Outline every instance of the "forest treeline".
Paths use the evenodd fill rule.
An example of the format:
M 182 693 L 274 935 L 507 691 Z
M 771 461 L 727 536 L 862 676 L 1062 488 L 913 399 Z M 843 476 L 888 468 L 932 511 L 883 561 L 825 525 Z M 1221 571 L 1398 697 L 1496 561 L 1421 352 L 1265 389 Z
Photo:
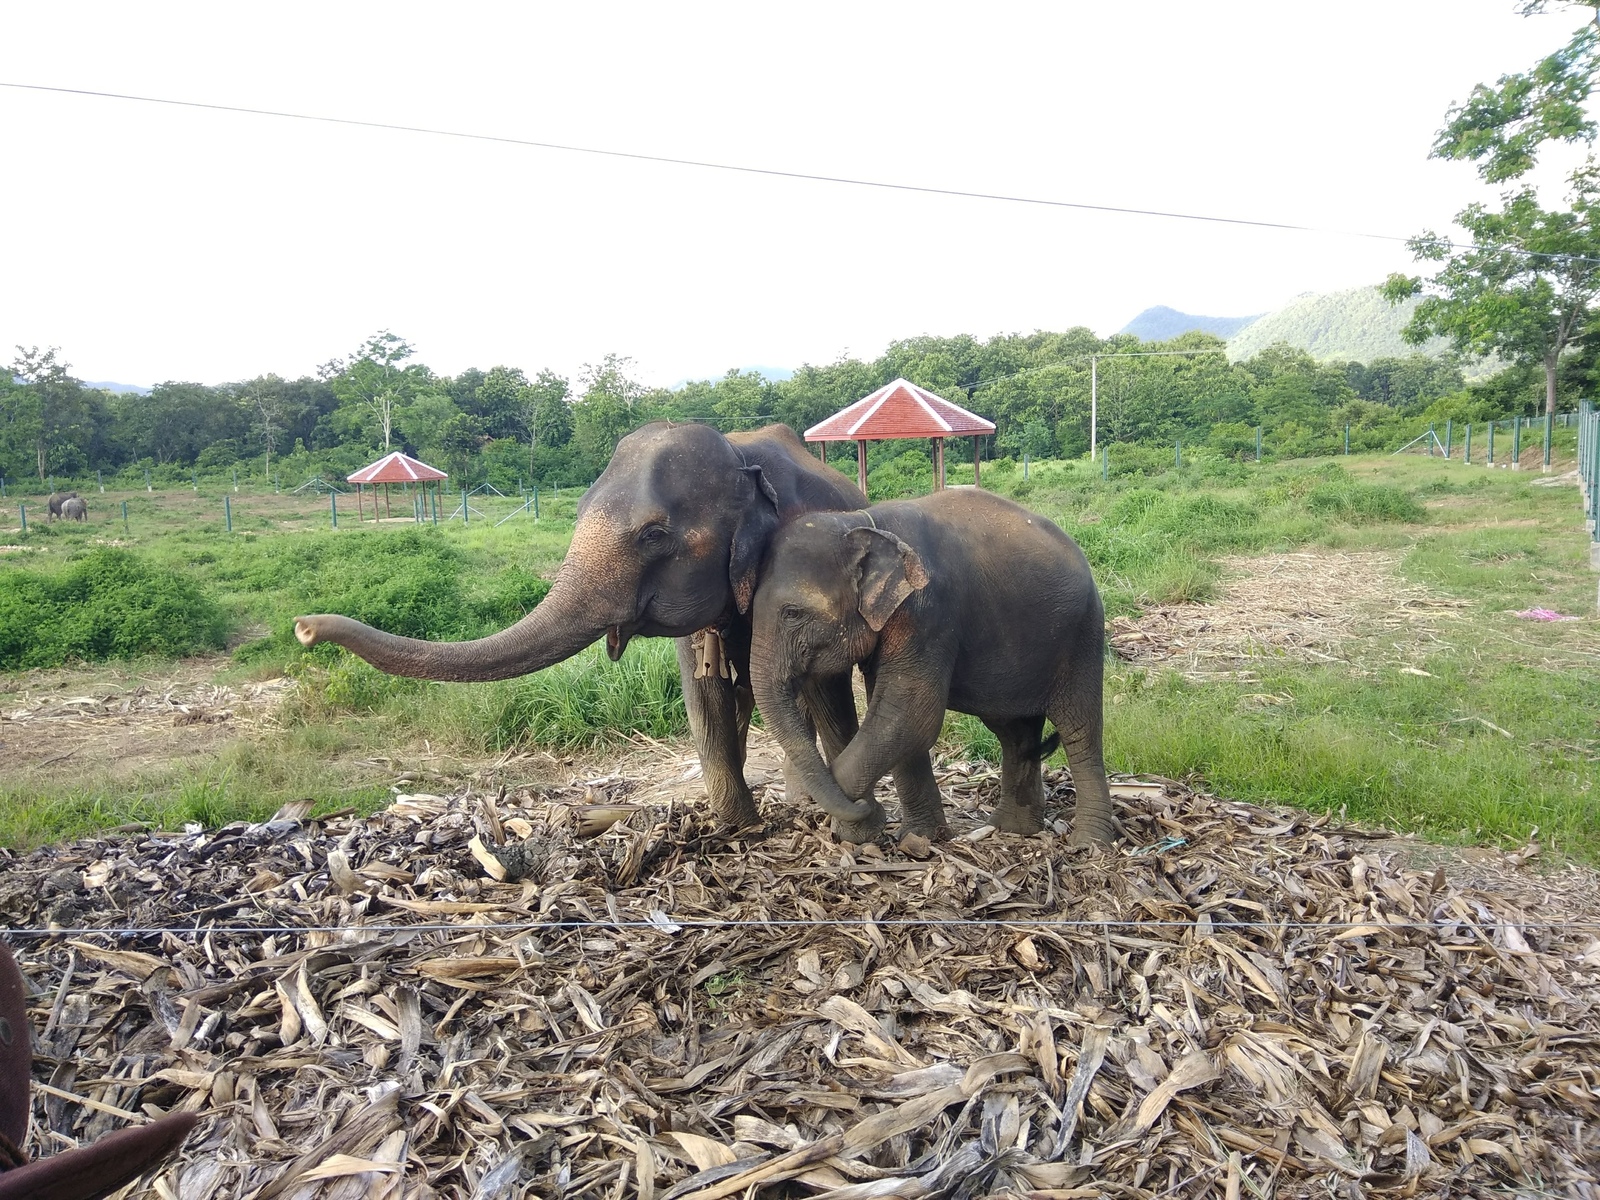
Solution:
M 404 339 L 385 331 L 309 376 L 290 380 L 271 374 L 231 384 L 161 383 L 148 394 L 112 394 L 80 383 L 56 350 L 20 349 L 10 371 L 0 370 L 0 474 L 13 484 L 148 468 L 157 480 L 236 467 L 242 476 L 296 485 L 313 474 L 344 475 L 390 449 L 402 449 L 449 471 L 454 480 L 515 489 L 520 482 L 578 484 L 593 480 L 626 432 L 652 419 L 701 420 L 729 432 L 780 420 L 800 431 L 900 375 L 996 421 L 997 432 L 982 448 L 985 458 L 1076 457 L 1089 449 L 1091 355 L 1098 355 L 1099 430 L 1102 443 L 1171 443 L 1175 438 L 1235 455 L 1253 454 L 1257 425 L 1275 458 L 1336 452 L 1348 424 L 1354 449 L 1384 449 L 1419 418 L 1477 420 L 1536 412 L 1541 388 L 1531 368 L 1513 367 L 1469 386 L 1454 361 L 1420 354 L 1346 363 L 1325 363 L 1285 344 L 1272 345 L 1243 362 L 1229 363 L 1221 340 L 1198 332 L 1160 343 L 1076 329 L 992 337 L 917 337 L 893 343 L 879 358 L 803 366 L 789 379 L 775 382 L 746 370 L 669 389 L 647 388 L 633 378 L 630 359 L 611 355 L 572 378 L 502 366 L 442 376 L 425 366 Z M 869 452 L 873 468 L 907 454 L 927 458 L 923 444 L 883 443 Z M 853 460 L 853 446 L 839 447 L 840 461 Z

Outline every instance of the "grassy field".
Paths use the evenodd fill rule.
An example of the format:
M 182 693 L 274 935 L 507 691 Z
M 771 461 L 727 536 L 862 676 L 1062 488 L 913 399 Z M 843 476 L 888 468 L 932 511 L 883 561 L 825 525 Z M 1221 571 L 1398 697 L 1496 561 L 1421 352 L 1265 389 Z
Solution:
M 133 821 L 165 825 L 263 815 L 287 799 L 311 798 L 324 808 L 381 804 L 398 772 L 434 770 L 449 778 L 521 750 L 541 750 L 546 767 L 635 731 L 664 739 L 683 735 L 684 721 L 671 645 L 640 640 L 616 666 L 593 650 L 542 675 L 487 685 L 435 685 L 388 678 L 328 647 L 306 654 L 291 640 L 290 619 L 299 612 L 339 610 L 414 636 L 465 638 L 504 626 L 538 601 L 569 540 L 576 493 L 542 497 L 542 519 L 492 524 L 516 503 L 490 497 L 469 526 L 357 523 L 348 498 L 332 531 L 326 498 L 238 494 L 201 491 L 91 495 L 88 526 L 1 523 L 0 576 L 0 714 L 64 696 L 107 694 L 178 676 L 242 692 L 287 674 L 300 685 L 274 714 L 229 734 L 157 726 L 99 745 L 95 727 L 0 722 L 0 843 L 25 844 Z M 1305 805 L 1451 841 L 1523 841 L 1531 831 L 1578 858 L 1600 858 L 1594 788 L 1600 769 L 1600 627 L 1575 489 L 1541 485 L 1539 472 L 1492 471 L 1423 457 L 1355 457 L 1272 466 L 1191 457 L 1181 470 L 1101 480 L 1089 463 L 1035 463 L 1029 471 L 985 470 L 984 482 L 1056 520 L 1080 541 L 1094 566 L 1111 616 L 1137 619 L 1151 607 L 1224 599 L 1259 558 L 1294 550 L 1374 556 L 1394 585 L 1461 602 L 1443 632 L 1359 621 L 1332 662 L 1266 655 L 1208 679 L 1116 662 L 1107 676 L 1107 742 L 1112 769 L 1196 779 L 1224 795 Z M 187 612 L 204 658 L 56 665 L 135 643 L 158 612 L 163 629 Z M 951 754 L 992 754 L 993 740 L 972 720 L 954 717 L 946 730 Z M 1535 605 L 1585 617 L 1545 626 L 1509 615 Z M 119 596 L 116 618 L 85 618 Z M 223 496 L 232 504 L 233 533 L 224 532 Z

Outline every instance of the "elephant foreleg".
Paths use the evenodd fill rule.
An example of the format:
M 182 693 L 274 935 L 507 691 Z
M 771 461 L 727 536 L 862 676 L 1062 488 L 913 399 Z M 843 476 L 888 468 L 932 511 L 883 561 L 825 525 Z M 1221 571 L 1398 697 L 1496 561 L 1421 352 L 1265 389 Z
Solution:
M 680 638 L 675 642 L 690 729 L 702 768 L 704 783 L 713 810 L 722 821 L 739 828 L 759 821 L 756 804 L 743 775 L 745 741 L 752 705 L 748 688 L 748 648 L 743 656 L 739 685 L 715 675 L 700 679 L 694 679 L 697 655 L 690 638 Z
M 947 691 L 946 680 L 909 671 L 878 670 L 867 712 L 857 735 L 832 763 L 834 777 L 847 796 L 858 798 L 868 795 L 874 782 L 915 756 L 925 760 L 943 724 Z M 925 780 L 917 774 L 920 768 L 912 768 L 919 785 L 912 795 L 926 801 L 925 785 L 931 781 L 931 765 Z M 913 807 L 926 807 L 914 798 Z

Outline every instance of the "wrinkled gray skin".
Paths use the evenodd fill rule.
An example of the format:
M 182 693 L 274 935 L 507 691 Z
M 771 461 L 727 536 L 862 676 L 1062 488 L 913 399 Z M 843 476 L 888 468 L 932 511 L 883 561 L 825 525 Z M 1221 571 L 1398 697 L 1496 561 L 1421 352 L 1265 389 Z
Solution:
M 657 422 L 623 437 L 605 471 L 581 500 L 570 548 L 547 596 L 518 624 L 485 639 L 459 643 L 432 643 L 390 635 L 343 616 L 321 615 L 297 618 L 295 632 L 301 643 L 336 642 L 387 673 L 434 680 L 485 681 L 532 673 L 568 658 L 603 636 L 614 661 L 634 635 L 675 637 L 689 719 L 711 804 L 722 819 L 741 827 L 757 820 L 756 807 L 742 773 L 751 710 L 749 602 L 768 540 L 781 521 L 809 512 L 860 508 L 866 499 L 843 475 L 818 463 L 793 431 L 781 425 L 727 437 L 703 425 Z M 800 721 L 816 729 L 830 760 L 856 732 L 857 720 L 848 672 L 802 688 Z M 723 626 L 727 656 L 738 679 L 692 679 L 695 657 L 688 635 L 712 625 Z M 871 811 L 867 804 L 845 801 L 830 812 L 845 823 Z M 804 795 L 791 779 L 790 800 Z
M 62 516 L 64 503 L 68 500 L 79 496 L 74 490 L 61 493 L 52 492 L 47 499 L 48 521 L 52 521 Z
M 949 708 L 976 715 L 995 733 L 1002 747 L 1002 794 L 992 819 L 1001 830 L 1028 834 L 1043 829 L 1042 732 L 1046 716 L 1054 724 L 1069 758 L 1077 796 L 1074 844 L 1112 841 L 1115 825 L 1102 757 L 1103 609 L 1090 570 L 1078 546 L 1050 522 L 1003 498 L 973 489 L 958 489 L 915 500 L 884 503 L 863 512 L 812 514 L 787 523 L 772 540 L 753 602 L 753 662 L 756 701 L 807 791 L 832 812 L 853 799 L 868 800 L 874 780 L 907 761 L 925 762 Z M 816 752 L 796 698 L 812 682 L 846 673 L 859 663 L 869 683 L 869 703 L 858 733 L 827 767 Z M 930 775 L 924 787 L 902 796 L 908 830 L 933 838 L 945 834 L 939 795 Z
M 63 501 L 61 508 L 61 517 L 75 521 L 86 521 L 87 507 L 84 500 L 76 496 L 71 496 Z

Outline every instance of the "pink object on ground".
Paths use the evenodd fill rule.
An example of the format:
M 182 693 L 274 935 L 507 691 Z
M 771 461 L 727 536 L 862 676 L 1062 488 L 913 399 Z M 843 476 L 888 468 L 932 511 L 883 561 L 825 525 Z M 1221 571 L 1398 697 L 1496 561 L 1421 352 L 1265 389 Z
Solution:
M 1541 608 L 1532 608 L 1515 614 L 1519 619 L 1542 621 L 1562 621 L 1579 620 L 1579 617 L 1564 615 L 1549 609 Z

